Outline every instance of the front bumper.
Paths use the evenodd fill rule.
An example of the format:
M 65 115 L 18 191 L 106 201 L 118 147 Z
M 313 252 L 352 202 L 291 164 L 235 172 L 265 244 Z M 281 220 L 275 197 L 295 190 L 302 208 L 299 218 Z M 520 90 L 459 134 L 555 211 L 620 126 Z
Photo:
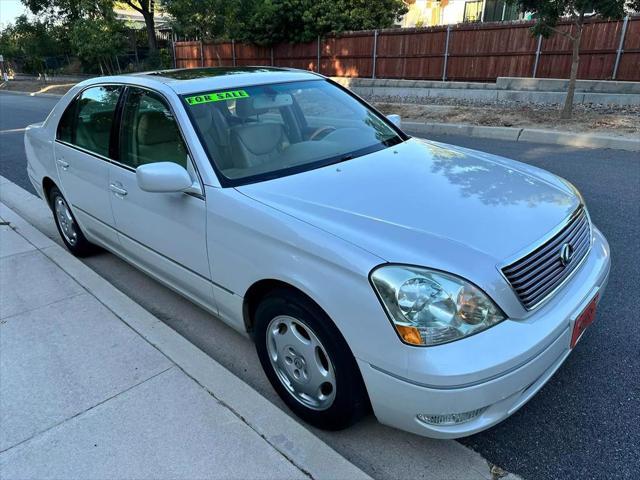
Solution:
M 547 382 L 570 354 L 570 343 L 574 321 L 596 294 L 601 298 L 607 283 L 610 266 L 609 247 L 601 233 L 595 228 L 592 248 L 587 259 L 574 276 L 545 306 L 524 321 L 508 320 L 474 337 L 451 343 L 449 347 L 413 348 L 414 364 L 424 367 L 430 365 L 447 365 L 440 369 L 441 378 L 435 373 L 409 369 L 407 377 L 397 375 L 358 359 L 358 363 L 368 391 L 375 415 L 381 423 L 421 435 L 436 438 L 457 438 L 473 434 L 495 425 L 517 411 Z M 467 421 L 453 425 L 434 425 L 418 420 L 418 414 L 435 415 L 459 414 L 476 410 L 482 411 L 478 415 Z M 463 382 L 453 382 L 450 373 L 457 369 L 466 373 L 456 378 L 468 380 Z M 520 328 L 518 341 L 510 341 L 508 336 L 514 334 L 514 328 Z M 458 367 L 452 364 L 452 348 L 456 349 Z M 478 365 L 479 370 L 475 376 L 469 370 L 469 365 Z M 478 342 L 484 342 L 481 349 L 477 349 Z M 431 382 L 424 382 L 426 372 Z M 416 354 L 425 357 L 416 359 Z

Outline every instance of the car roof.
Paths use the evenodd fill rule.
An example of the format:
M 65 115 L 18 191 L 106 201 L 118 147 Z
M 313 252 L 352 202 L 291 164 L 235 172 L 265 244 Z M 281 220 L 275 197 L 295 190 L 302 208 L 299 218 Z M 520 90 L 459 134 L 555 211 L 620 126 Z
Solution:
M 179 94 L 194 93 L 247 86 L 274 83 L 309 80 L 317 80 L 323 77 L 310 71 L 284 68 L 261 66 L 244 66 L 242 67 L 209 67 L 186 69 L 163 70 L 106 77 L 102 77 L 99 81 L 119 82 L 133 84 L 142 84 L 148 86 L 160 83 L 167 86 Z

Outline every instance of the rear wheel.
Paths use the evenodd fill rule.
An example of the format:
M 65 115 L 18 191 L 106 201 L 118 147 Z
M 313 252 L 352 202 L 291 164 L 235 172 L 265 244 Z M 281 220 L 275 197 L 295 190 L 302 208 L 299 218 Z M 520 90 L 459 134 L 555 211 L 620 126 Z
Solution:
M 66 200 L 58 188 L 54 186 L 49 193 L 49 199 L 58 231 L 65 245 L 75 256 L 84 257 L 95 253 L 99 248 L 88 241 L 82 232 L 71 211 Z
M 255 316 L 255 336 L 257 352 L 264 370 L 272 385 L 286 404 L 300 417 L 316 427 L 331 430 L 336 430 L 348 427 L 366 412 L 368 405 L 366 391 L 354 358 L 344 339 L 332 322 L 320 308 L 301 294 L 287 290 L 279 290 L 271 293 L 259 304 Z

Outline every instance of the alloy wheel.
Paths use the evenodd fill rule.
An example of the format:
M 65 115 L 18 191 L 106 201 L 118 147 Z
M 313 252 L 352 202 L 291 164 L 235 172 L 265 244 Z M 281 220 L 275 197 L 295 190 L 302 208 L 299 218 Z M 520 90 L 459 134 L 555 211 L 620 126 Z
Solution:
M 325 410 L 332 406 L 336 393 L 336 381 L 334 368 L 325 348 L 315 333 L 306 325 L 299 320 L 290 316 L 277 316 L 268 324 L 266 341 L 270 362 L 279 380 L 293 398 L 308 408 L 315 410 Z
M 54 204 L 56 216 L 61 231 L 64 238 L 70 245 L 75 246 L 78 240 L 78 231 L 75 222 L 66 202 L 60 195 L 55 198 Z

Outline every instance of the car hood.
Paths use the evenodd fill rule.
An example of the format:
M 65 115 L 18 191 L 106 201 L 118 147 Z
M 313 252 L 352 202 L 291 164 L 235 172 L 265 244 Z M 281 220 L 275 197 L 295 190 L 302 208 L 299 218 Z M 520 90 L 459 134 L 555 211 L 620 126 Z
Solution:
M 424 265 L 435 266 L 431 260 L 446 252 L 450 263 L 456 263 L 456 256 L 465 249 L 500 262 L 533 244 L 555 228 L 577 208 L 581 200 L 570 187 L 552 174 L 524 164 L 484 153 L 424 140 L 410 139 L 402 144 L 345 162 L 273 180 L 237 187 L 241 193 L 350 242 L 390 262 L 420 262 Z

